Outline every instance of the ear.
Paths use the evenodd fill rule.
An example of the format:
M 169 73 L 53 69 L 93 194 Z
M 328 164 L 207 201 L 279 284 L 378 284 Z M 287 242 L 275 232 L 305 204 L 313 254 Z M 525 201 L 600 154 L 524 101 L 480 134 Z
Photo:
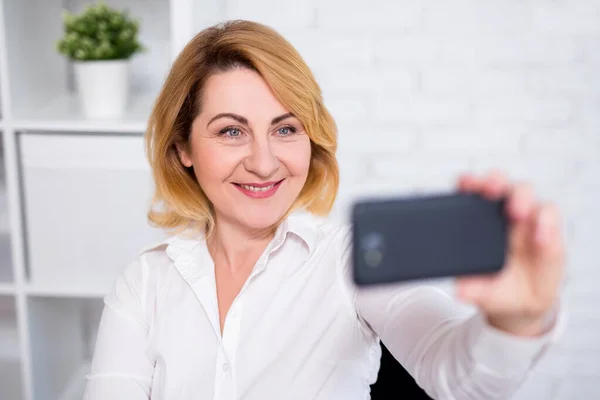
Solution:
M 191 156 L 190 155 L 185 145 L 181 143 L 177 143 L 179 144 L 176 144 L 178 155 L 182 164 L 186 167 L 190 167 L 193 165 Z

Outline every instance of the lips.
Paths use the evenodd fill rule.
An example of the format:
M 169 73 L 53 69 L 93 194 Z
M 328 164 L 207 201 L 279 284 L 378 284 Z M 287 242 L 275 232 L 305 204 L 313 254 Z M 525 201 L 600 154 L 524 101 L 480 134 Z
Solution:
M 272 196 L 277 190 L 281 184 L 285 179 L 280 179 L 282 180 L 262 183 L 233 183 L 240 191 L 250 197 L 255 198 L 264 198 Z

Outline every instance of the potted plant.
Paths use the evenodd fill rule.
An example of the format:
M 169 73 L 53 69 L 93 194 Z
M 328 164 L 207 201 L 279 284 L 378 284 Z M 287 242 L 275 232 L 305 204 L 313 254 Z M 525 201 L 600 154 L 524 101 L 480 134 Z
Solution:
M 126 10 L 121 11 L 113 9 L 101 2 L 100 3 L 87 5 L 83 12 L 78 15 L 65 11 L 63 17 L 64 35 L 57 43 L 58 51 L 73 61 L 75 80 L 83 112 L 88 118 L 115 118 L 124 114 L 129 98 L 129 64 L 132 56 L 145 50 L 144 46 L 138 41 L 139 21 L 131 18 Z

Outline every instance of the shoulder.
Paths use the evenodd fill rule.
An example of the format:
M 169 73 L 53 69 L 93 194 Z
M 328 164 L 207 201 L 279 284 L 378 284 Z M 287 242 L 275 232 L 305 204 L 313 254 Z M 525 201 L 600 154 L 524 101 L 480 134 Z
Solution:
M 137 276 L 138 279 L 142 280 L 146 280 L 153 275 L 165 273 L 169 268 L 173 266 L 173 261 L 169 254 L 171 251 L 172 244 L 177 242 L 177 236 L 169 236 L 160 241 L 149 244 L 140 248 L 136 256 L 125 270 L 125 274 L 129 273 Z
M 320 259 L 324 253 L 331 255 L 332 251 L 335 252 L 343 247 L 348 237 L 349 230 L 347 225 L 341 224 L 334 221 L 327 217 L 315 215 L 306 211 L 297 211 L 288 216 L 285 222 L 284 228 L 287 233 L 292 233 L 303 240 L 308 247 L 311 255 Z
M 351 256 L 352 246 L 352 231 L 351 224 L 338 221 L 324 217 L 312 216 L 311 214 L 310 221 L 314 234 L 314 244 L 313 259 L 317 259 L 321 263 L 327 264 L 329 266 L 334 265 L 337 267 L 331 270 L 340 274 L 345 282 L 349 277 L 345 276 L 349 273 L 349 261 Z
M 351 224 L 339 222 L 326 217 L 318 216 L 307 213 L 300 213 L 293 216 L 302 220 L 304 223 L 310 226 L 314 233 L 319 243 L 323 242 L 328 243 L 341 243 L 351 239 Z
M 162 269 L 166 267 L 170 267 L 177 263 L 177 259 L 187 256 L 197 247 L 204 243 L 204 239 L 203 235 L 191 232 L 185 232 L 180 234 L 167 236 L 161 240 L 141 248 L 138 254 L 138 262 L 144 266 L 155 269 Z
M 350 249 L 352 244 L 352 231 L 351 224 L 347 223 L 341 223 L 336 221 L 322 220 L 317 227 L 318 242 L 329 251 L 334 251 L 339 257 L 343 258 Z
M 127 297 L 132 296 L 144 301 L 147 297 L 156 295 L 168 275 L 174 271 L 176 267 L 177 261 L 185 255 L 193 245 L 201 244 L 201 240 L 186 238 L 182 236 L 167 236 L 162 240 L 146 245 L 139 250 L 137 255 L 123 270 L 117 277 L 111 292 L 106 298 L 107 301 L 112 301 L 123 300 Z

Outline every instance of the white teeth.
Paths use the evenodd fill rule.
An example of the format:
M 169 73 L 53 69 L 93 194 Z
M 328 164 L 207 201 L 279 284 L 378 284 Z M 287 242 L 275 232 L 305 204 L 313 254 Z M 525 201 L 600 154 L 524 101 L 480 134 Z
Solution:
M 254 191 L 252 192 L 257 192 L 266 191 L 271 189 L 276 185 L 270 185 L 266 187 L 256 187 L 254 186 L 241 184 L 240 186 L 247 190 Z

